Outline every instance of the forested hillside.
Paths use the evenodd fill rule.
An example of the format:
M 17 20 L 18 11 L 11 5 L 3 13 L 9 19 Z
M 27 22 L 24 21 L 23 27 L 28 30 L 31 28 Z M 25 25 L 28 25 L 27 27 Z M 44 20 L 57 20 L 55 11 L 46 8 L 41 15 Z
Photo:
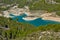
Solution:
M 29 34 L 39 31 L 46 31 L 50 30 L 55 32 L 59 32 L 60 30 L 60 24 L 51 24 L 43 26 L 36 27 L 32 25 L 25 23 L 20 23 L 15 20 L 16 21 L 11 20 L 11 18 L 0 17 L 0 40 L 4 40 L 2 39 L 7 40 L 14 39 L 18 38 L 18 39 L 19 40 L 19 38 L 23 38 L 24 37 L 28 35 Z
M 34 26 L 29 24 L 23 23 L 19 23 L 15 21 L 10 20 L 12 19 L 3 18 L 5 17 L 0 17 L 0 37 L 1 35 L 3 39 L 6 38 L 6 40 L 8 39 L 12 39 L 25 36 L 26 35 L 34 30 L 36 28 Z M 2 40 L 1 37 L 0 39 Z
M 19 4 L 18 8 L 19 7 L 23 7 L 27 5 L 28 7 L 29 5 L 30 10 L 43 10 L 51 12 L 56 11 L 54 12 L 59 11 L 60 11 L 60 7 L 59 9 L 60 5 L 59 2 L 60 4 L 60 0 L 53 0 L 53 2 L 50 0 L 5 0 L 3 1 L 2 2 L 2 3 L 9 4 Z

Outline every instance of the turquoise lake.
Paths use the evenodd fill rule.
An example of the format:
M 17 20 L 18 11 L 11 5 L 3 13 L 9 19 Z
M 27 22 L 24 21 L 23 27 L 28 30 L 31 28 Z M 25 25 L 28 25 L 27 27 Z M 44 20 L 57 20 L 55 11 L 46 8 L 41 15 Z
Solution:
M 47 20 L 42 20 L 42 18 L 37 18 L 36 20 L 28 21 L 23 20 L 22 18 L 28 16 L 25 14 L 19 16 L 15 16 L 14 15 L 10 14 L 10 16 L 14 16 L 14 17 L 11 19 L 15 20 L 17 18 L 19 19 L 16 21 L 21 22 L 23 22 L 31 24 L 35 26 L 38 26 L 50 24 L 60 24 L 59 22 Z

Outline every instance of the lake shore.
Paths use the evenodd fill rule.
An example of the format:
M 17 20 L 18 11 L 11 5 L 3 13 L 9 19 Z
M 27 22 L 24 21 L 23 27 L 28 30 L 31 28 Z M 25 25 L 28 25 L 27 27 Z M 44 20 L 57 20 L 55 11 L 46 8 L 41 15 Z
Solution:
M 46 20 L 50 20 L 60 22 L 60 18 L 58 17 L 44 17 L 41 19 Z
M 22 20 L 29 21 L 34 20 L 38 18 L 39 17 L 25 17 L 21 19 L 24 19 Z

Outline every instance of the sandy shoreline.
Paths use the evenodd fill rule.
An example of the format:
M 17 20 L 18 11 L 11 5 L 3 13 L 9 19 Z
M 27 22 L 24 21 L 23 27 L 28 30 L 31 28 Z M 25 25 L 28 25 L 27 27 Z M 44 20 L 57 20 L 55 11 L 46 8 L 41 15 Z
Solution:
M 29 21 L 37 19 L 39 17 L 25 17 L 21 19 L 28 21 Z
M 49 16 L 52 14 L 50 14 L 44 13 L 46 14 L 42 14 L 41 16 L 43 20 L 50 20 L 60 22 L 60 18 L 59 17 L 55 17 Z M 28 21 L 33 20 L 34 20 L 40 17 L 25 17 L 21 19 Z M 11 17 L 11 18 L 15 16 L 10 16 L 9 13 L 6 12 L 6 14 L 4 14 L 4 17 L 8 17 L 7 18 Z M 29 13 L 31 12 L 26 12 L 24 13 L 28 16 L 31 16 L 32 14 Z M 18 14 L 14 14 L 12 15 L 19 16 L 19 14 Z M 2 16 L 1 13 L 0 16 Z M 22 12 L 22 14 L 23 14 L 23 13 Z M 33 16 L 34 16 L 35 15 L 33 15 Z
M 60 18 L 56 17 L 44 17 L 41 19 L 46 20 L 50 20 L 60 22 Z

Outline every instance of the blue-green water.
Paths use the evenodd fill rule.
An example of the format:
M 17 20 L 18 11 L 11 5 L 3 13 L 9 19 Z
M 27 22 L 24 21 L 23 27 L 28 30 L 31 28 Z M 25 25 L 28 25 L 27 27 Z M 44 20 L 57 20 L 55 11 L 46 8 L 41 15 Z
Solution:
M 16 21 L 21 22 L 23 22 L 31 24 L 35 26 L 38 26 L 50 24 L 59 24 L 59 22 L 52 21 L 48 20 L 42 20 L 42 18 L 37 18 L 36 20 L 28 21 L 23 20 L 22 18 L 28 16 L 25 14 L 18 16 L 11 15 L 13 14 L 10 15 L 15 17 L 11 18 L 14 20 L 17 18 L 19 19 Z

